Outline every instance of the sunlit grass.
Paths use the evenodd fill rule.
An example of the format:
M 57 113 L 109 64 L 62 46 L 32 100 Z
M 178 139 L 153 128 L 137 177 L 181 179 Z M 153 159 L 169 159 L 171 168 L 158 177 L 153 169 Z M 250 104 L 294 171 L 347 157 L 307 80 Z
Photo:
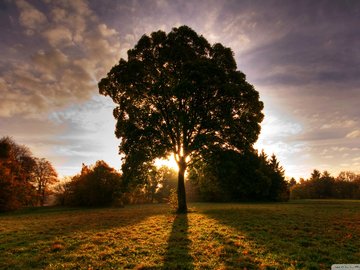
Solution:
M 192 212 L 187 215 L 176 215 L 171 213 L 167 205 L 149 205 L 133 206 L 117 209 L 50 209 L 32 210 L 0 215 L 0 269 L 164 269 L 316 269 L 329 269 L 332 263 L 359 263 L 360 253 L 360 201 L 304 201 L 300 202 L 269 204 L 191 204 Z

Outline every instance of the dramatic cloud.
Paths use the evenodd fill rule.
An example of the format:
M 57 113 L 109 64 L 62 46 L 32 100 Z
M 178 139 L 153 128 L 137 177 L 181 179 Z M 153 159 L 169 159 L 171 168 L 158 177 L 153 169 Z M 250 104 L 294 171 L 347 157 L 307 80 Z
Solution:
M 143 34 L 148 34 L 159 29 L 169 31 L 174 27 L 186 24 L 205 37 L 212 43 L 219 42 L 233 49 L 239 69 L 245 73 L 249 82 L 258 90 L 265 105 L 265 119 L 262 126 L 262 133 L 256 146 L 269 154 L 276 153 L 288 176 L 308 177 L 312 169 L 328 170 L 334 174 L 342 170 L 360 170 L 360 49 L 360 2 L 351 0 L 341 1 L 294 1 L 272 0 L 259 2 L 251 0 L 207 1 L 145 0 L 141 1 L 121 0 L 31 1 L 19 0 L 0 2 L 0 28 L 2 35 L 0 46 L 0 129 L 4 135 L 11 135 L 34 148 L 37 153 L 52 157 L 63 174 L 73 173 L 80 168 L 82 162 L 89 163 L 98 159 L 113 160 L 118 168 L 119 162 L 111 112 L 112 106 L 109 100 L 97 97 L 97 83 L 121 57 L 126 58 L 126 51 L 133 47 Z
M 2 73 L 1 81 L 3 96 L 0 102 L 0 116 L 25 115 L 29 117 L 39 117 L 40 113 L 63 108 L 70 103 L 85 101 L 95 94 L 97 81 L 105 74 L 116 61 L 119 56 L 119 42 L 115 36 L 116 31 L 101 23 L 95 14 L 89 8 L 87 2 L 81 1 L 69 1 L 49 2 L 46 7 L 52 16 L 47 17 L 36 8 L 24 1 L 15 2 L 20 10 L 19 23 L 26 30 L 38 30 L 32 33 L 32 40 L 38 39 L 39 43 L 27 49 L 27 54 L 8 59 L 7 66 L 1 66 Z M 27 40 L 18 41 L 23 43 L 22 51 L 28 46 Z

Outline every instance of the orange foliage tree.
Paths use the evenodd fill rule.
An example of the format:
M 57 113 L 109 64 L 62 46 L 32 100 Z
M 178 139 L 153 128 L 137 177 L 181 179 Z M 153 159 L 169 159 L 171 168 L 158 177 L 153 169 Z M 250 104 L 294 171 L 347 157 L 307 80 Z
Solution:
M 49 190 L 50 185 L 57 183 L 59 181 L 58 179 L 56 170 L 54 168 L 51 163 L 44 158 L 35 158 L 35 165 L 33 171 L 33 181 L 36 187 L 37 195 L 38 205 L 43 206 L 47 198 L 50 193 L 50 188 Z
M 0 211 L 4 211 L 17 209 L 25 205 L 33 205 L 34 189 L 31 183 L 31 173 L 34 166 L 35 162 L 30 151 L 27 147 L 16 144 L 10 137 L 4 137 L 0 139 Z

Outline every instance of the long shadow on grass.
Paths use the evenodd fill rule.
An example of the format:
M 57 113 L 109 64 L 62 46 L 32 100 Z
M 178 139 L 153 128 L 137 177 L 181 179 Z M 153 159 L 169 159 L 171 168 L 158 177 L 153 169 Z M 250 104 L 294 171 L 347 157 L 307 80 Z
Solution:
M 178 214 L 175 219 L 172 226 L 172 230 L 170 236 L 168 240 L 168 245 L 167 250 L 164 261 L 163 269 L 194 269 L 193 260 L 189 253 L 190 249 L 190 244 L 191 242 L 188 237 L 188 218 L 186 214 Z
M 273 258 L 285 268 L 290 267 L 305 269 L 329 269 L 332 263 L 351 263 L 356 261 L 356 254 L 359 246 L 358 242 L 359 239 L 354 228 L 346 242 L 341 240 L 341 234 L 344 234 L 345 228 L 336 228 L 331 222 L 337 214 L 315 212 L 316 209 L 304 208 L 301 212 L 294 209 L 286 208 L 279 210 L 267 208 L 269 209 L 215 209 L 204 211 L 205 214 L 225 225 L 233 228 L 248 241 L 252 242 L 262 252 L 251 255 L 259 258 L 268 255 Z

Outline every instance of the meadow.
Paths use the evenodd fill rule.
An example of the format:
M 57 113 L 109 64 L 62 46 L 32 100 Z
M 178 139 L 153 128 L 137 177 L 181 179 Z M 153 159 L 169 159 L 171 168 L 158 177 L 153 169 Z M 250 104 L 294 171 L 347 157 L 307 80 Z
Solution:
M 360 201 L 313 201 L 294 201 L 286 203 L 252 203 L 228 204 L 200 203 L 190 204 L 191 212 L 186 215 L 177 215 L 171 212 L 168 205 L 162 204 L 128 206 L 123 208 L 79 209 L 51 208 L 28 209 L 11 213 L 0 214 L 0 269 L 161 269 L 329 269 L 333 263 L 360 263 Z

